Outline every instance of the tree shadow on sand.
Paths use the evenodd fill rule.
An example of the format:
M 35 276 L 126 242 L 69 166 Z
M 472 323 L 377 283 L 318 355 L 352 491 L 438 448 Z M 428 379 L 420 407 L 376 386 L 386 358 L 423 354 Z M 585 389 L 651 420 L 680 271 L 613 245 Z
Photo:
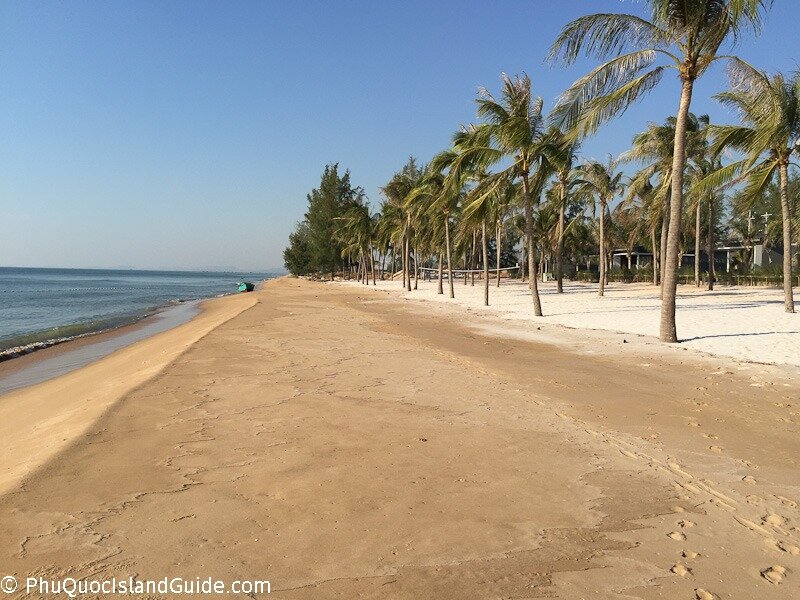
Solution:
M 767 336 L 768 335 L 795 335 L 800 334 L 800 331 L 775 331 L 771 332 L 738 333 L 719 334 L 700 336 L 682 339 L 680 342 L 687 342 L 705 339 L 733 337 Z

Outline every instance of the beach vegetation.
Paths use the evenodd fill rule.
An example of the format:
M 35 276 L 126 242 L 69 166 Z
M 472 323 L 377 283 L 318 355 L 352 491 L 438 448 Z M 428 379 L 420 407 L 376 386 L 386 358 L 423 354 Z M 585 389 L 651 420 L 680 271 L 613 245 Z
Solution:
M 307 216 L 292 235 L 285 256 L 287 267 L 295 274 L 355 275 L 361 282 L 395 278 L 408 293 L 418 288 L 420 279 L 437 280 L 437 293 L 454 298 L 458 279 L 465 285 L 483 281 L 483 303 L 489 305 L 490 279 L 499 287 L 503 276 L 527 279 L 534 316 L 543 315 L 538 281 L 555 280 L 556 294 L 564 294 L 564 278 L 596 283 L 598 296 L 604 296 L 607 282 L 653 282 L 661 291 L 660 339 L 676 342 L 675 300 L 678 283 L 706 284 L 713 291 L 715 282 L 754 284 L 776 278 L 772 256 L 782 251 L 786 311 L 792 311 L 792 252 L 798 232 L 798 180 L 789 175 L 800 144 L 800 75 L 767 74 L 722 51 L 748 33 L 757 33 L 771 0 L 701 0 L 689 3 L 648 0 L 649 18 L 622 14 L 586 15 L 566 25 L 551 47 L 550 60 L 572 64 L 583 54 L 604 61 L 564 91 L 548 115 L 527 74 L 502 76 L 497 93 L 480 87 L 476 99 L 476 122 L 459 126 L 448 146 L 423 165 L 412 155 L 381 188 L 382 202 L 374 215 L 361 189 L 351 186 L 348 171 L 339 176 L 338 164 L 326 166 L 319 187 L 309 194 Z M 675 71 L 681 87 L 676 114 L 646 124 L 621 155 L 601 161 L 581 156 L 584 140 L 648 93 L 670 72 Z M 728 62 L 732 86 L 715 98 L 738 112 L 742 122 L 723 126 L 690 111 L 695 84 L 717 60 Z M 753 260 L 757 252 L 766 262 Z

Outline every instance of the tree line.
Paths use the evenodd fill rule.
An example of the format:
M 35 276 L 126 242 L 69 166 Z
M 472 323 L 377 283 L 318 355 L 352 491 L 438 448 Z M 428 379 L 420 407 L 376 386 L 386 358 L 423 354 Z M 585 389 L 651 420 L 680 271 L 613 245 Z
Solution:
M 411 291 L 425 266 L 437 270 L 439 293 L 444 293 L 445 272 L 450 297 L 455 297 L 454 271 L 482 271 L 485 304 L 489 302 L 490 272 L 494 264 L 498 286 L 504 251 L 511 261 L 519 248 L 519 275 L 528 281 L 534 315 L 543 315 L 538 286 L 542 273 L 552 271 L 558 293 L 564 292 L 565 265 L 597 264 L 598 295 L 602 296 L 610 274 L 611 249 L 624 247 L 629 268 L 634 247 L 649 248 L 652 256 L 650 276 L 662 293 L 660 339 L 676 343 L 675 302 L 682 255 L 694 251 L 694 283 L 713 289 L 716 240 L 725 233 L 737 235 L 745 246 L 753 241 L 753 210 L 775 211 L 781 218 L 763 224 L 763 240 L 781 251 L 785 311 L 794 312 L 792 284 L 792 247 L 797 231 L 797 179 L 788 173 L 800 145 L 800 75 L 765 72 L 722 50 L 747 34 L 757 34 L 770 0 L 703 0 L 683 3 L 649 0 L 650 20 L 627 14 L 589 14 L 566 25 L 552 45 L 549 60 L 570 64 L 583 54 L 605 61 L 566 89 L 547 115 L 541 98 L 534 96 L 528 75 L 503 76 L 498 94 L 481 88 L 476 99 L 477 122 L 457 129 L 448 147 L 422 166 L 412 157 L 381 189 L 384 198 L 377 213 L 371 214 L 362 189 L 351 187 L 348 171 L 340 178 L 336 164 L 326 167 L 319 189 L 309 195 L 309 212 L 292 236 L 284 258 L 292 274 L 349 272 L 365 282 L 401 273 L 403 286 Z M 629 151 L 602 161 L 581 158 L 581 142 L 656 87 L 670 69 L 681 79 L 678 113 L 634 136 Z M 690 111 L 694 85 L 714 62 L 728 62 L 730 87 L 714 97 L 739 114 L 739 123 L 717 124 Z M 631 176 L 621 170 L 626 163 L 637 167 Z M 709 259 L 705 272 L 700 268 L 703 251 Z

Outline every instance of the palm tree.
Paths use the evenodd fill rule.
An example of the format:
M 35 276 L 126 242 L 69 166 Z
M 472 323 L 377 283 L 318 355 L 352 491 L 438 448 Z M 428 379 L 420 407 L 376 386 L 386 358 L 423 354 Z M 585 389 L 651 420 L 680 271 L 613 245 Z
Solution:
M 646 228 L 649 234 L 652 255 L 653 285 L 658 286 L 660 281 L 659 274 L 659 247 L 656 240 L 658 227 L 663 224 L 663 209 L 662 194 L 658 193 L 660 188 L 655 188 L 650 181 L 649 168 L 646 167 L 633 175 L 628 182 L 626 196 L 620 204 L 622 210 L 632 210 L 636 215 L 637 220 Z
M 620 162 L 638 162 L 646 165 L 632 177 L 630 188 L 636 193 L 646 190 L 650 193 L 648 206 L 659 214 L 661 219 L 660 249 L 657 254 L 654 248 L 654 281 L 663 283 L 666 271 L 666 263 L 663 258 L 667 253 L 667 244 L 669 224 L 671 219 L 670 204 L 676 123 L 675 117 L 668 117 L 663 125 L 649 124 L 646 130 L 634 136 L 631 149 L 621 155 Z M 705 115 L 698 117 L 689 112 L 686 121 L 686 156 L 693 157 L 704 148 L 706 138 L 705 133 L 709 118 Z M 652 191 L 648 189 L 650 180 L 655 176 L 660 183 Z M 656 255 L 660 258 L 659 272 L 655 271 Z
M 739 60 L 732 63 L 733 89 L 715 96 L 724 104 L 738 110 L 742 121 L 742 125 L 714 126 L 710 127 L 714 140 L 712 147 L 716 152 L 729 147 L 744 153 L 746 157 L 721 169 L 707 180 L 710 185 L 746 178 L 745 196 L 752 198 L 763 194 L 771 181 L 778 176 L 783 232 L 783 272 L 784 304 L 786 312 L 795 313 L 792 286 L 792 214 L 788 191 L 788 170 L 792 156 L 800 151 L 800 71 L 788 77 L 781 74 L 769 75 Z
M 484 290 L 484 305 L 489 306 L 489 270 L 488 249 L 487 222 L 491 222 L 498 209 L 498 205 L 502 200 L 501 186 L 488 177 L 484 177 L 479 182 L 467 195 L 461 221 L 464 229 L 480 230 L 481 234 L 482 263 Z
M 398 172 L 391 179 L 381 190 L 388 201 L 398 207 L 402 207 L 407 197 L 418 183 L 420 176 L 420 172 L 415 159 L 412 155 L 408 160 L 405 166 Z M 408 210 L 404 210 L 401 239 L 403 274 L 403 287 L 410 291 L 411 287 L 410 254 L 411 252 L 412 216 Z
M 681 81 L 680 103 L 676 117 L 673 160 L 671 171 L 670 219 L 665 260 L 667 267 L 662 287 L 660 338 L 667 342 L 678 342 L 675 320 L 675 308 L 684 180 L 686 127 L 695 82 L 714 61 L 728 57 L 718 53 L 726 40 L 736 41 L 745 27 L 759 28 L 763 9 L 772 4 L 772 0 L 648 0 L 651 10 L 651 20 L 628 14 L 598 14 L 581 17 L 566 25 L 551 48 L 551 60 L 560 56 L 568 63 L 573 63 L 583 52 L 603 58 L 614 57 L 576 81 L 562 96 L 554 113 L 557 125 L 574 131 L 576 137 L 592 133 L 602 124 L 624 110 L 657 85 L 668 67 L 676 69 Z M 658 57 L 665 59 L 664 64 L 656 64 Z
M 376 218 L 370 215 L 369 208 L 363 201 L 363 197 L 357 197 L 357 203 L 345 210 L 343 216 L 334 218 L 339 223 L 334 231 L 335 235 L 342 245 L 341 258 L 358 254 L 357 272 L 357 279 L 365 284 L 368 284 L 370 271 L 375 286 L 374 249 Z
M 599 212 L 598 224 L 599 230 L 599 256 L 600 278 L 598 295 L 603 297 L 608 270 L 605 219 L 610 202 L 624 189 L 622 172 L 616 171 L 616 163 L 610 156 L 605 164 L 595 161 L 590 161 L 578 166 L 575 170 L 575 185 L 580 193 L 592 198 L 597 197 L 596 212 Z
M 633 176 L 630 186 L 632 190 L 647 190 L 650 194 L 648 206 L 660 215 L 660 244 L 658 252 L 653 248 L 655 281 L 663 282 L 667 241 L 670 213 L 669 203 L 670 199 L 671 174 L 674 152 L 675 118 L 670 116 L 664 125 L 649 124 L 646 130 L 634 136 L 631 149 L 621 155 L 620 162 L 635 161 L 646 165 Z M 658 178 L 657 187 L 651 190 L 647 188 L 653 176 Z M 657 270 L 655 256 L 659 257 Z
M 525 218 L 531 293 L 536 316 L 542 316 L 542 311 L 535 274 L 536 270 L 535 242 L 533 236 L 533 198 L 535 193 L 537 200 L 551 171 L 542 150 L 544 138 L 542 111 L 542 99 L 531 97 L 531 81 L 527 75 L 512 77 L 502 74 L 503 85 L 500 98 L 496 99 L 485 89 L 480 90 L 477 113 L 484 120 L 482 124 L 457 134 L 456 142 L 463 148 L 451 169 L 451 173 L 459 173 L 464 165 L 485 169 L 506 159 L 510 159 L 511 164 L 503 170 L 491 176 L 497 180 L 505 178 L 513 181 L 519 178 L 522 186 L 523 204 Z
M 556 184 L 558 192 L 558 209 L 557 242 L 555 255 L 557 288 L 557 293 L 563 293 L 563 256 L 565 233 L 565 213 L 570 193 L 574 183 L 571 178 L 579 149 L 579 143 L 556 128 L 550 128 L 543 150 L 556 173 Z
M 388 191 L 384 189 L 384 195 L 388 197 L 381 205 L 378 221 L 376 234 L 381 245 L 387 252 L 391 251 L 391 277 L 393 278 L 396 272 L 396 266 L 399 246 L 402 246 L 402 238 L 405 228 L 406 218 L 399 204 L 394 198 L 390 199 L 388 195 L 394 191 Z
M 451 250 L 451 220 L 458 210 L 464 186 L 471 173 L 470 168 L 463 168 L 458 171 L 452 169 L 462 149 L 461 144 L 467 139 L 457 134 L 453 137 L 456 142 L 452 149 L 437 154 L 431 161 L 425 179 L 430 191 L 433 210 L 440 211 L 444 223 L 446 243 L 446 255 L 450 298 L 454 298 L 454 287 Z M 445 172 L 452 176 L 446 176 Z
M 516 204 L 519 193 L 518 187 L 511 181 L 505 180 L 496 193 L 497 194 L 493 206 L 495 225 L 495 247 L 496 255 L 495 259 L 497 272 L 496 273 L 496 285 L 499 289 L 501 281 L 501 261 L 503 234 L 505 222 L 512 207 Z
M 714 279 L 715 242 L 714 238 L 716 218 L 715 209 L 720 200 L 720 192 L 703 185 L 705 179 L 722 168 L 718 153 L 712 152 L 706 136 L 710 130 L 710 126 L 706 126 L 699 132 L 698 143 L 690 158 L 688 173 L 690 200 L 694 204 L 695 218 L 695 283 L 698 288 L 701 283 L 700 265 L 701 237 L 702 225 L 701 212 L 705 205 L 707 214 L 706 249 L 708 260 L 708 290 L 712 292 Z

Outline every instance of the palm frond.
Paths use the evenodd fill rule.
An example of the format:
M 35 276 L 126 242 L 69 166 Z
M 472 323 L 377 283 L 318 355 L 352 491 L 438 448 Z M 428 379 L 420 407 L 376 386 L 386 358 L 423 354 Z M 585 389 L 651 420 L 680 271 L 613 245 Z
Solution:
M 617 57 L 593 70 L 577 81 L 561 95 L 551 115 L 551 124 L 563 130 L 573 130 L 574 135 L 582 136 L 594 132 L 599 125 L 625 110 L 631 104 L 658 84 L 666 67 L 660 66 L 640 75 L 641 71 L 651 66 L 657 56 L 652 50 L 643 50 Z
M 567 64 L 573 64 L 581 54 L 603 57 L 618 54 L 630 48 L 638 48 L 663 45 L 667 37 L 666 32 L 652 23 L 634 15 L 603 13 L 583 16 L 567 24 L 551 46 L 548 58 L 551 62 L 560 59 Z

